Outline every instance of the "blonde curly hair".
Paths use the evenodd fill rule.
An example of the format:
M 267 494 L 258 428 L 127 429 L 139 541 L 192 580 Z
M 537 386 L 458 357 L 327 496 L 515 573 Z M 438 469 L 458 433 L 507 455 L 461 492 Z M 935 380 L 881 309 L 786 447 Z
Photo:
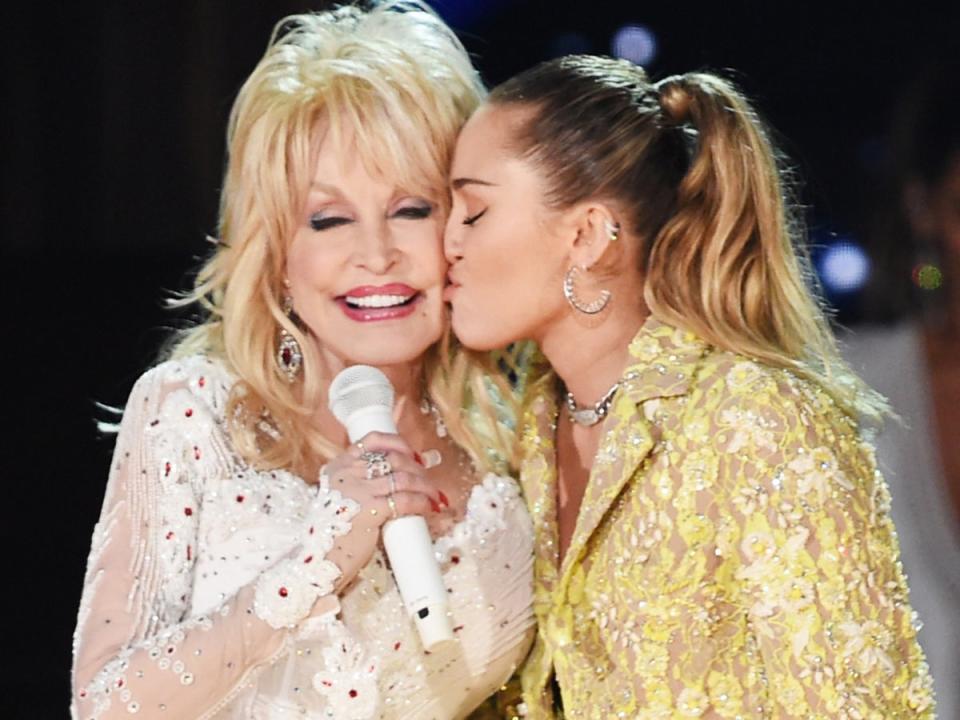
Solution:
M 278 22 L 265 54 L 239 92 L 231 112 L 227 136 L 228 158 L 221 198 L 218 247 L 199 271 L 193 290 L 172 302 L 178 306 L 198 304 L 204 319 L 175 338 L 168 353 L 172 358 L 201 353 L 220 359 L 237 377 L 227 412 L 232 440 L 243 458 L 260 467 L 295 467 L 315 456 L 330 457 L 340 451 L 308 421 L 325 396 L 305 332 L 286 316 L 281 306 L 286 253 L 294 231 L 295 215 L 305 200 L 323 133 L 335 143 L 348 134 L 369 172 L 391 179 L 405 190 L 432 199 L 445 214 L 449 209 L 447 173 L 457 133 L 484 96 L 483 86 L 458 38 L 430 8 L 420 2 L 390 0 L 365 11 L 350 5 L 325 12 L 290 16 Z M 512 457 L 512 432 L 498 408 L 512 395 L 496 371 L 495 358 L 468 353 L 447 333 L 424 357 L 424 386 L 453 437 L 483 467 L 505 463 Z M 303 379 L 291 385 L 277 372 L 276 337 L 281 327 L 295 337 L 305 351 Z M 274 428 L 264 433 L 264 418 Z

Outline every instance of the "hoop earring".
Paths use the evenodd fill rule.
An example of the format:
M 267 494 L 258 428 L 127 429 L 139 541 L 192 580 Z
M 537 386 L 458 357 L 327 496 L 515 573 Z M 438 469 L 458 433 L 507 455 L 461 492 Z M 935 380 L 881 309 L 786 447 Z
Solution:
M 297 378 L 302 368 L 303 360 L 302 350 L 296 338 L 281 325 L 278 332 L 278 338 L 276 358 L 278 369 L 282 375 L 289 383 L 293 383 Z M 293 304 L 292 297 L 285 293 L 282 304 L 284 313 L 289 319 L 293 312 Z
M 574 265 L 567 272 L 564 279 L 563 288 L 563 292 L 567 301 L 574 310 L 587 315 L 596 315 L 603 311 L 610 301 L 612 296 L 610 292 L 605 289 L 601 291 L 599 297 L 589 303 L 585 303 L 577 296 L 575 288 L 575 281 L 582 269 L 585 269 L 580 266 Z

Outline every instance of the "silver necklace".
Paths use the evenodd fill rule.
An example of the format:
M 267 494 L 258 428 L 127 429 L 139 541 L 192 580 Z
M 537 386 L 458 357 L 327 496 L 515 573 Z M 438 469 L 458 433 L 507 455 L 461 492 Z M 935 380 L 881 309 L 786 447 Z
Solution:
M 568 391 L 566 395 L 566 401 L 569 412 L 569 420 L 579 425 L 588 427 L 597 424 L 608 414 L 609 408 L 617 391 L 622 383 L 618 380 L 604 395 L 598 402 L 591 407 L 579 407 L 572 393 Z

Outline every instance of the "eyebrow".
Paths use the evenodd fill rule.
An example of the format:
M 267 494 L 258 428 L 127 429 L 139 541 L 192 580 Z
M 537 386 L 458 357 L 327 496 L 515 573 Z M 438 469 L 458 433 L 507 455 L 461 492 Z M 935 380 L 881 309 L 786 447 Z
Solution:
M 317 181 L 312 181 L 309 188 L 310 192 L 323 192 L 332 195 L 337 195 L 341 194 L 340 190 L 335 186 Z
M 483 186 L 492 187 L 496 186 L 495 183 L 473 178 L 456 178 L 451 182 L 453 190 L 459 190 L 465 186 L 474 184 Z

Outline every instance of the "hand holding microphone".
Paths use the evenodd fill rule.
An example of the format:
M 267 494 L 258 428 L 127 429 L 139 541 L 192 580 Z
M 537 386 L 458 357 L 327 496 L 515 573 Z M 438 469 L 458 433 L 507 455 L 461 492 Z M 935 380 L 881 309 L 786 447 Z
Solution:
M 376 368 L 361 365 L 348 368 L 337 375 L 330 387 L 329 400 L 331 411 L 346 428 L 351 443 L 364 442 L 361 458 L 366 465 L 365 472 L 368 488 L 385 509 L 370 506 L 368 519 L 357 517 L 354 521 L 367 522 L 385 512 L 388 519 L 382 528 L 383 543 L 403 601 L 416 626 L 425 650 L 453 637 L 448 615 L 447 594 L 434 556 L 432 541 L 423 514 L 423 501 L 433 504 L 433 489 L 417 472 L 418 466 L 405 454 L 395 448 L 400 439 L 370 434 L 377 433 L 395 437 L 397 431 L 393 416 L 394 391 L 387 377 Z M 337 466 L 332 464 L 327 467 L 327 482 L 338 483 Z

